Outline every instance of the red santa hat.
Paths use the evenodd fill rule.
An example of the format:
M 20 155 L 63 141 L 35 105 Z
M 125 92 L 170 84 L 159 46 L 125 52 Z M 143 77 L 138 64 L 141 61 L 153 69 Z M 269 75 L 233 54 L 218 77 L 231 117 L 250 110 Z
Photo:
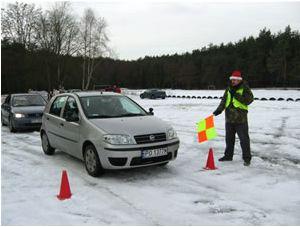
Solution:
M 233 71 L 230 77 L 230 80 L 236 79 L 237 80 L 242 80 L 241 72 L 238 70 L 234 70 L 236 71 Z

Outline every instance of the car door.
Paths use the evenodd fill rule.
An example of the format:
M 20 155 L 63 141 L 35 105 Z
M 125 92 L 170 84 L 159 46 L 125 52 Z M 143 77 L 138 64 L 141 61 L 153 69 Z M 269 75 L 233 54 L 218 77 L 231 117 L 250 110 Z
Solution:
M 4 121 L 7 125 L 8 123 L 8 121 L 10 113 L 11 108 L 10 105 L 11 95 L 8 95 L 5 100 L 3 104 L 1 106 L 1 116 L 3 119 L 3 123 Z
M 63 116 L 64 121 L 60 129 L 63 136 L 64 141 L 63 146 L 64 146 L 63 150 L 73 156 L 80 158 L 82 157 L 81 153 L 81 149 L 79 143 L 80 134 L 79 113 L 78 106 L 76 101 L 74 97 L 70 96 L 69 96 L 67 100 L 64 108 L 62 118 Z
M 63 124 L 65 120 L 62 117 L 62 111 L 67 99 L 67 96 L 58 96 L 52 103 L 50 109 L 48 113 L 45 113 L 45 119 L 46 117 L 45 123 L 45 127 L 51 146 L 57 148 L 61 150 L 63 150 L 64 146 L 63 133 L 61 129 Z

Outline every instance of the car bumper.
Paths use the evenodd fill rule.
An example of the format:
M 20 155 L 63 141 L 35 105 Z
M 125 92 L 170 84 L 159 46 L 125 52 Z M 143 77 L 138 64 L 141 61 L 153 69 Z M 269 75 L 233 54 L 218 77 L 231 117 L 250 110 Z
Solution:
M 103 168 L 108 169 L 123 169 L 141 167 L 155 165 L 166 162 L 176 159 L 179 146 L 179 140 L 178 139 L 171 141 L 152 144 L 146 144 L 138 145 L 130 147 L 111 146 L 103 148 L 103 152 L 99 152 L 99 157 L 101 161 Z M 167 148 L 167 155 L 155 157 L 150 158 L 142 159 L 142 150 L 156 149 L 158 148 Z
M 13 118 L 13 121 L 12 121 L 14 128 L 19 129 L 38 129 L 40 128 L 42 123 L 42 119 L 40 118 Z

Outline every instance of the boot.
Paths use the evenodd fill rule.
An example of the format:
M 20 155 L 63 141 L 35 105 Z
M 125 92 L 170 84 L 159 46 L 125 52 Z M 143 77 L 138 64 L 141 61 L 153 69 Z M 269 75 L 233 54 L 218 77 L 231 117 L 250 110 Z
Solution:
M 219 159 L 220 162 L 225 161 L 232 161 L 232 157 L 223 156 L 223 157 Z
M 251 162 L 249 161 L 244 161 L 244 166 L 250 166 Z

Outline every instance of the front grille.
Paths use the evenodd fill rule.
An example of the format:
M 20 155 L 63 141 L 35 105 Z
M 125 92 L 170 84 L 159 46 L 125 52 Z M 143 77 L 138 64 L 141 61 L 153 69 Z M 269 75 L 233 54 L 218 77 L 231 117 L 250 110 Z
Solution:
M 151 158 L 143 159 L 140 157 L 138 157 L 132 158 L 130 165 L 133 166 L 149 164 L 162 162 L 171 160 L 172 158 L 172 154 L 170 151 L 167 155 L 163 156 L 155 157 Z
M 109 161 L 112 165 L 117 166 L 124 166 L 126 164 L 127 160 L 127 158 L 109 158 Z
M 134 136 L 134 138 L 137 144 L 141 144 L 152 143 L 166 141 L 166 133 L 158 133 L 154 134 L 140 135 Z
M 29 117 L 34 118 L 42 117 L 43 115 L 43 113 L 31 113 L 26 115 Z

